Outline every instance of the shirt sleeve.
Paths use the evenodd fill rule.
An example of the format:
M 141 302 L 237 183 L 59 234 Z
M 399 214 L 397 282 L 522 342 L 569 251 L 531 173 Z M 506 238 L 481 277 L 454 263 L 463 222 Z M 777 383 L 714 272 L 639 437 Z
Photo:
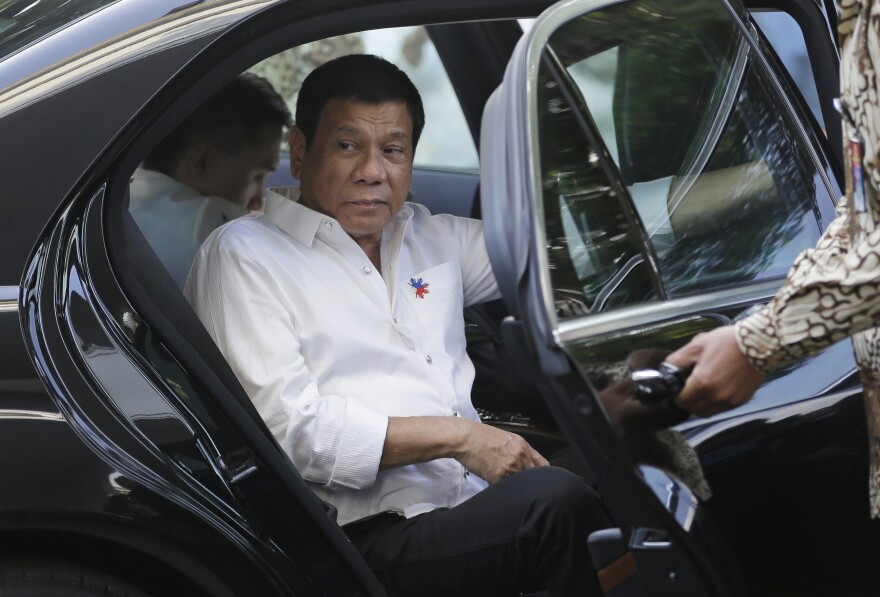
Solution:
M 455 228 L 461 247 L 461 256 L 462 278 L 465 307 L 501 297 L 489 258 L 483 232 L 482 221 L 459 217 L 454 219 Z
M 860 331 L 876 326 L 880 319 L 880 230 L 875 230 L 850 246 L 848 230 L 852 218 L 871 218 L 872 213 L 850 214 L 846 199 L 841 199 L 836 217 L 813 249 L 806 250 L 798 256 L 783 286 L 771 302 L 762 310 L 736 324 L 736 337 L 741 351 L 757 370 L 768 372 L 804 356 L 811 354 Z
M 227 228 L 209 238 L 198 253 L 186 286 L 185 294 L 269 428 L 305 480 L 330 490 L 368 488 L 375 482 L 384 445 L 388 418 L 357 398 L 333 395 L 322 395 L 302 356 L 300 340 L 291 314 L 284 304 L 284 294 L 261 259 L 249 249 L 246 253 L 224 243 Z

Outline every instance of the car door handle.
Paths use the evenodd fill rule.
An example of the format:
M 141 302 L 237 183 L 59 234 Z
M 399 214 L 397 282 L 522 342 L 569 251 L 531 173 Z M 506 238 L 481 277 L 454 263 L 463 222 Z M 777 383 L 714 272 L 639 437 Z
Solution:
M 635 396 L 641 403 L 652 404 L 658 403 L 668 398 L 673 398 L 679 394 L 684 386 L 688 373 L 669 363 L 662 361 L 656 369 L 636 369 L 630 372 L 630 378 L 635 384 Z

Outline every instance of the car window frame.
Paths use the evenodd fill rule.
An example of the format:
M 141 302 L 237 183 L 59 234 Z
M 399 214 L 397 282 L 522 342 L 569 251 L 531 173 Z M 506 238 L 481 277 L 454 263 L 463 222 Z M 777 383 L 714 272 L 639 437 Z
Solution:
M 650 303 L 627 305 L 615 310 L 591 314 L 578 318 L 559 320 L 553 307 L 553 284 L 548 272 L 545 248 L 547 241 L 543 234 L 543 226 L 538 226 L 534 245 L 541 264 L 541 292 L 545 307 L 548 341 L 562 344 L 576 341 L 594 335 L 607 333 L 700 312 L 713 312 L 747 307 L 752 304 L 768 302 L 774 295 L 784 280 L 784 274 L 768 280 L 744 283 L 735 288 L 727 288 L 699 291 L 691 295 L 668 298 Z M 840 188 L 836 173 L 826 158 L 827 142 L 822 142 L 805 121 L 800 105 L 792 102 L 779 78 L 778 66 L 767 59 L 763 49 L 748 28 L 752 23 L 747 15 L 737 14 L 736 23 L 740 28 L 749 47 L 756 56 L 755 63 L 767 74 L 774 87 L 774 93 L 794 123 L 795 132 L 801 139 L 822 178 L 831 198 L 840 197 Z M 540 166 L 536 156 L 540 155 L 538 135 L 537 112 L 529 109 L 528 119 L 529 151 L 531 162 L 528 167 L 532 175 L 532 193 L 535 198 L 535 214 L 538 222 L 544 222 L 544 214 L 538 198 L 542 196 L 540 185 Z M 819 225 L 824 227 L 828 224 L 832 206 L 827 206 L 819 215 Z M 536 103 L 535 85 L 530 83 L 528 102 Z M 533 39 L 529 51 L 537 53 L 539 42 Z M 631 204 L 633 199 L 627 194 L 627 199 Z M 547 45 L 545 40 L 539 47 Z

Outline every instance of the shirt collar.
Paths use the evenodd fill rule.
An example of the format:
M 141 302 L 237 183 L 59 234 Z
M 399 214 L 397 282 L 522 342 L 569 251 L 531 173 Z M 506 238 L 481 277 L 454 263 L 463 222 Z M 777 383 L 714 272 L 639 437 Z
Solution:
M 320 223 L 328 218 L 322 214 L 304 206 L 299 203 L 300 195 L 299 189 L 295 187 L 269 188 L 266 193 L 266 199 L 264 212 L 267 219 L 296 240 L 306 245 L 311 246 L 317 233 Z
M 333 218 L 320 213 L 299 203 L 300 197 L 300 190 L 296 187 L 267 188 L 264 213 L 267 219 L 296 240 L 306 245 L 311 246 L 322 222 L 329 220 L 338 226 L 337 221 Z M 383 230 L 383 235 L 393 226 L 405 226 L 412 218 L 414 213 L 412 208 L 405 204 Z

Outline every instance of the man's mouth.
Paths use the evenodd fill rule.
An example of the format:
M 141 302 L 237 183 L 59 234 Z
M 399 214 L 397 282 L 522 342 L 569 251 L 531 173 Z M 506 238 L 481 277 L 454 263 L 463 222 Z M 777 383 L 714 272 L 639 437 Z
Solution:
M 383 200 L 375 199 L 367 200 L 352 200 L 347 202 L 358 207 L 367 208 L 372 208 L 387 205 L 387 202 Z

